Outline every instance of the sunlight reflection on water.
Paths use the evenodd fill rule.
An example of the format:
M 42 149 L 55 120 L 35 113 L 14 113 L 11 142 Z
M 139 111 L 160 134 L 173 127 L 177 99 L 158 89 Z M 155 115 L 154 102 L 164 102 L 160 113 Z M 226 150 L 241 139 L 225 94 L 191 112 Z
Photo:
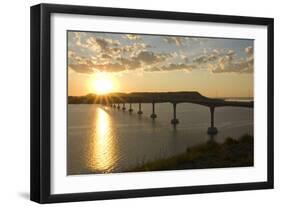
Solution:
M 143 104 L 142 109 L 144 113 L 141 116 L 136 113 L 138 109 L 138 104 L 133 104 L 133 113 L 94 104 L 85 104 L 69 105 L 68 112 L 67 175 L 94 173 L 103 173 L 122 172 L 127 169 L 134 167 L 141 163 L 152 160 L 172 156 L 184 152 L 186 148 L 198 144 L 204 143 L 211 138 L 206 132 L 209 126 L 210 118 L 209 111 L 207 107 L 191 104 L 180 104 L 178 107 L 178 116 L 180 123 L 175 129 L 170 123 L 172 115 L 172 108 L 170 103 L 156 104 L 157 119 L 153 120 L 150 118 L 151 110 L 151 104 Z M 215 116 L 215 124 L 219 131 L 215 138 L 216 142 L 222 142 L 229 136 L 236 138 L 246 133 L 253 134 L 253 110 L 246 108 L 225 107 L 216 109 Z
M 115 148 L 116 148 L 115 140 L 116 140 L 113 134 L 114 127 L 112 127 L 112 121 L 106 111 L 101 108 L 98 108 L 95 115 L 96 115 L 96 123 L 92 123 L 94 124 L 94 128 L 93 133 L 91 137 L 91 145 L 90 152 L 92 152 L 91 158 L 87 164 L 92 171 L 108 172 L 116 163 L 116 152 Z

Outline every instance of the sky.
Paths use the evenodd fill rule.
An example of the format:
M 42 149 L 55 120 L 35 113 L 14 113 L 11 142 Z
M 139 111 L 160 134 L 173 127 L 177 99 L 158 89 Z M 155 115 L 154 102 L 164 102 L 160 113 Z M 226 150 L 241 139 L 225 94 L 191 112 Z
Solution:
M 108 92 L 122 92 L 126 93 L 135 92 L 156 92 L 179 91 L 197 91 L 203 95 L 210 97 L 253 97 L 254 41 L 249 39 L 214 38 L 202 37 L 176 36 L 140 34 L 107 33 L 101 32 L 84 32 L 68 31 L 68 94 L 74 96 L 80 96 L 97 92 L 96 83 L 111 84 Z M 101 83 L 96 81 L 100 79 L 107 79 Z

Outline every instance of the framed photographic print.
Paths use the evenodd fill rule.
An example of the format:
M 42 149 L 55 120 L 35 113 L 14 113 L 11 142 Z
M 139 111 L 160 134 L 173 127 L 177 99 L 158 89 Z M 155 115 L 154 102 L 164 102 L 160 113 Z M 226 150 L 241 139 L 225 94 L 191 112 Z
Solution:
M 186 194 L 273 188 L 273 20 L 269 18 L 233 16 L 109 8 L 45 4 L 41 4 L 31 7 L 31 201 L 45 203 Z

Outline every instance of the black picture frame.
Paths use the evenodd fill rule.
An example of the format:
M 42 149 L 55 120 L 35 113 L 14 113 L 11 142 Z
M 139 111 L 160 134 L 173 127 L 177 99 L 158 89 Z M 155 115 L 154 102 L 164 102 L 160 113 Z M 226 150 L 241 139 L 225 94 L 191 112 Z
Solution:
M 35 202 L 42 203 L 81 201 L 140 197 L 203 193 L 233 191 L 251 190 L 260 189 L 271 189 L 274 185 L 274 169 L 273 124 L 274 118 L 273 109 L 274 82 L 273 74 L 274 50 L 273 46 L 274 42 L 274 19 L 268 18 L 205 14 L 144 10 L 79 6 L 47 4 L 40 4 L 31 7 L 31 58 L 31 140 L 30 163 L 31 161 L 30 185 L 30 199 Z M 176 187 L 145 189 L 129 190 L 64 194 L 50 194 L 51 187 L 50 178 L 51 163 L 50 154 L 51 147 L 50 138 L 51 112 L 50 108 L 51 98 L 50 81 L 51 83 L 50 60 L 50 31 L 51 33 L 50 16 L 54 13 L 59 13 L 123 17 L 145 18 L 158 19 L 218 23 L 226 23 L 256 25 L 262 25 L 267 26 L 267 41 L 268 45 L 267 52 L 267 57 L 268 61 L 267 70 L 268 79 L 267 90 L 268 94 L 267 101 L 268 106 L 267 111 L 268 116 L 267 121 L 268 132 L 267 137 L 267 181 L 263 182 L 256 182 L 229 184 L 208 185 L 198 186 Z

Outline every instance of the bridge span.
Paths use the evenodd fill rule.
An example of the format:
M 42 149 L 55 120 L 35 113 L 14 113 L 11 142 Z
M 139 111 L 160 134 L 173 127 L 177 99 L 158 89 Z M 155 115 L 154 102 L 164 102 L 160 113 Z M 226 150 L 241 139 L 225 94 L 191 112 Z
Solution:
M 138 92 L 127 94 L 121 93 L 111 94 L 105 95 L 99 98 L 99 103 L 109 105 L 114 108 L 121 109 L 124 111 L 126 110 L 126 103 L 129 107 L 128 112 L 133 113 L 132 104 L 138 104 L 138 109 L 137 114 L 141 115 L 143 114 L 142 107 L 143 103 L 152 103 L 152 112 L 150 116 L 153 119 L 157 118 L 157 114 L 155 112 L 155 108 L 157 103 L 171 103 L 173 108 L 173 116 L 171 120 L 171 124 L 176 125 L 180 123 L 177 117 L 177 105 L 181 103 L 190 103 L 197 104 L 209 107 L 210 113 L 210 127 L 208 127 L 207 133 L 213 135 L 217 133 L 218 131 L 214 123 L 215 107 L 241 107 L 254 108 L 254 101 L 227 101 L 223 99 L 211 98 L 206 97 L 197 92 Z

